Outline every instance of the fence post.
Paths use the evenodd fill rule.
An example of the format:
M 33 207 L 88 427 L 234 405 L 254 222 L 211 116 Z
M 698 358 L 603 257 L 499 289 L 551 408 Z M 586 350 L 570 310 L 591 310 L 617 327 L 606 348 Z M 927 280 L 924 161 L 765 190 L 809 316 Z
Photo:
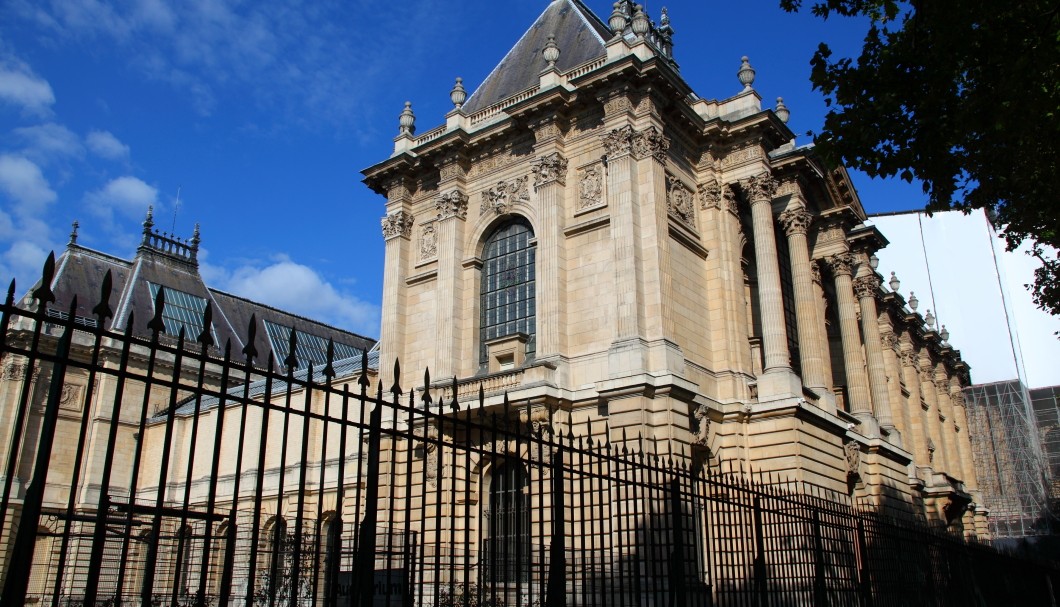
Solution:
M 560 449 L 552 456 L 551 469 L 552 481 L 551 485 L 552 499 L 552 535 L 550 549 L 550 563 L 547 584 L 545 607 L 565 607 L 566 603 L 565 530 L 565 502 L 562 461 L 563 457 L 562 436 L 560 436 Z
M 374 598 L 374 572 L 376 545 L 376 527 L 378 516 L 378 502 L 382 415 L 383 401 L 381 391 L 377 395 L 374 409 L 370 415 L 367 475 L 365 479 L 365 512 L 359 531 L 357 558 L 357 572 L 356 577 L 360 599 L 360 607 L 372 607 Z M 398 383 L 399 373 L 398 363 L 395 362 L 395 381 L 392 390 L 396 404 L 401 391 Z
M 687 603 L 684 562 L 685 562 L 684 545 L 685 535 L 683 527 L 683 519 L 681 509 L 681 487 L 679 477 L 675 475 L 671 481 L 671 509 L 673 536 L 673 549 L 671 553 L 670 566 L 671 583 L 670 596 L 670 607 L 684 607 Z
M 13 556 L 4 585 L 0 602 L 4 605 L 23 605 L 25 602 L 45 488 L 58 419 L 60 401 L 72 339 L 77 300 L 76 295 L 72 300 L 67 324 L 56 351 L 56 361 L 54 365 L 35 458 L 33 477 L 26 490 L 13 548 L 11 552 Z M 17 458 L 17 452 L 13 451 L 8 457 Z
M 753 500 L 753 518 L 755 538 L 754 583 L 754 598 L 756 605 L 763 606 L 767 604 L 765 555 L 763 531 L 761 499 L 759 495 L 754 495 Z
M 812 520 L 813 527 L 814 557 L 814 602 L 815 606 L 823 606 L 828 604 L 825 579 L 825 569 L 823 544 L 820 514 L 818 510 L 814 509 Z
M 858 568 L 859 580 L 858 580 L 860 603 L 861 607 L 871 607 L 872 603 L 872 598 L 871 581 L 869 575 L 869 568 L 867 554 L 867 546 L 866 533 L 864 519 L 859 515 L 856 520 L 856 529 L 858 553 Z

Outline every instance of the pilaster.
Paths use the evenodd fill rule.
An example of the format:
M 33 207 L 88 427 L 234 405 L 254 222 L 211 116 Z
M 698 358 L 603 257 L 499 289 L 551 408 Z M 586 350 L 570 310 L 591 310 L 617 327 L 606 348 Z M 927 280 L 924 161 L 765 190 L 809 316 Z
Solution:
M 942 437 L 942 430 L 935 381 L 935 370 L 929 354 L 922 350 L 919 361 L 920 367 L 921 394 L 927 406 L 926 414 L 929 433 L 929 441 L 928 448 L 930 465 L 936 471 L 945 471 L 949 470 L 945 447 Z
M 537 158 L 532 162 L 533 186 L 537 194 L 539 223 L 535 235 L 538 241 L 536 307 L 537 359 L 554 359 L 566 354 L 566 240 L 562 235 L 565 208 L 563 197 L 569 163 L 563 154 L 562 125 L 551 115 L 533 125 L 536 139 L 535 151 Z
M 964 474 L 957 448 L 954 427 L 954 417 L 950 400 L 949 375 L 947 370 L 943 364 L 939 363 L 935 369 L 934 384 L 937 393 L 936 397 L 940 420 L 940 429 L 943 446 L 945 450 L 947 466 L 944 471 L 954 478 L 961 478 Z
M 969 437 L 969 431 L 962 387 L 957 377 L 951 377 L 949 387 L 950 400 L 954 416 L 955 440 L 956 451 L 959 459 L 962 472 L 962 478 L 968 491 L 978 490 L 978 485 Z
M 380 376 L 386 382 L 384 375 L 390 373 L 396 359 L 405 355 L 405 340 L 404 321 L 407 311 L 405 282 L 408 276 L 409 258 L 411 254 L 411 236 L 414 219 L 409 210 L 411 204 L 408 184 L 403 180 L 398 180 L 390 184 L 388 191 L 387 215 L 381 219 L 382 234 L 385 241 L 385 257 L 383 279 L 382 308 L 383 312 L 380 334 Z
M 753 371 L 747 342 L 750 331 L 748 327 L 744 287 L 742 256 L 745 240 L 740 221 L 736 195 L 729 184 L 719 184 L 717 180 L 713 180 L 699 187 L 699 193 L 702 209 L 712 213 L 705 218 L 705 222 L 715 223 L 718 227 L 719 244 L 717 258 L 720 267 L 723 287 L 717 291 L 717 296 L 724 298 L 725 339 L 723 343 L 714 345 L 715 350 L 722 350 L 721 356 L 726 357 L 732 370 L 750 375 Z
M 912 448 L 914 459 L 920 466 L 931 466 L 930 455 L 928 449 L 928 441 L 930 434 L 930 428 L 925 411 L 921 404 L 921 382 L 919 372 L 919 355 L 914 351 L 911 339 L 907 332 L 900 341 L 899 363 L 906 388 L 909 392 L 909 396 L 906 402 L 906 414 L 909 421 L 909 428 L 907 436 L 911 438 L 907 447 Z
M 440 379 L 454 376 L 461 372 L 470 349 L 462 348 L 464 297 L 462 265 L 464 233 L 468 207 L 468 197 L 464 190 L 466 175 L 466 161 L 458 155 L 445 158 L 439 169 L 440 176 L 439 193 L 435 200 L 436 217 L 435 228 L 437 243 L 437 287 L 435 305 L 436 346 L 432 357 L 431 374 Z

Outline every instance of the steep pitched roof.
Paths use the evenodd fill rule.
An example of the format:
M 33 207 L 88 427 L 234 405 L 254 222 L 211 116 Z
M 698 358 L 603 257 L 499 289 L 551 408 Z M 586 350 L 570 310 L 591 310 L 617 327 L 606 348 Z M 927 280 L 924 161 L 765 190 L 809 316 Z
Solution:
M 555 36 L 557 45 L 561 52 L 557 65 L 561 72 L 606 54 L 605 42 L 612 35 L 607 26 L 579 0 L 553 0 L 533 24 L 469 98 L 463 108 L 466 113 L 474 113 L 539 83 L 539 73 L 546 68 L 547 63 L 541 55 L 550 35 Z

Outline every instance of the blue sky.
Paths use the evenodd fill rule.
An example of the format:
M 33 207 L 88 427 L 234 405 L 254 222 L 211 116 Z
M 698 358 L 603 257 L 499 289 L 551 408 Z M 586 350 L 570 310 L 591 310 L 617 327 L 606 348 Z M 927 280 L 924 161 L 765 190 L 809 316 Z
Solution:
M 359 170 L 389 157 L 403 101 L 412 101 L 419 133 L 441 124 L 451 105 L 447 96 L 457 75 L 473 90 L 546 6 L 546 0 L 402 1 L 248 0 L 6 0 L 0 4 L 0 280 L 17 277 L 20 294 L 36 279 L 48 250 L 62 251 L 74 219 L 81 223 L 79 244 L 124 257 L 133 256 L 147 205 L 154 205 L 156 227 L 188 238 L 196 221 L 202 224 L 202 270 L 210 285 L 372 336 L 378 335 L 383 245 L 379 224 L 384 201 L 361 184 Z M 819 41 L 828 41 L 838 53 L 855 53 L 865 28 L 864 22 L 783 13 L 776 0 L 729 2 L 678 0 L 666 3 L 676 32 L 674 53 L 685 79 L 704 98 L 726 98 L 741 90 L 735 75 L 742 55 L 749 55 L 757 76 L 754 86 L 770 108 L 781 95 L 792 113 L 789 125 L 808 143 L 804 133 L 820 128 L 826 108 L 808 82 L 809 60 Z M 854 177 L 868 212 L 921 208 L 926 200 L 917 185 Z M 587 0 L 587 4 L 606 19 L 611 2 Z M 649 3 L 646 9 L 656 21 L 663 3 Z

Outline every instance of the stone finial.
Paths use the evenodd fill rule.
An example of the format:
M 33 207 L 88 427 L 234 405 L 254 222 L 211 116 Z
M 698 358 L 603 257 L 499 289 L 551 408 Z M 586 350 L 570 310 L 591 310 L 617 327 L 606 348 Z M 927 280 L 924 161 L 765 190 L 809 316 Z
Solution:
M 935 317 L 929 308 L 925 317 L 925 324 L 929 330 L 934 330 L 935 321 Z
M 737 76 L 741 84 L 744 84 L 744 91 L 751 90 L 755 77 L 756 72 L 750 65 L 748 56 L 743 56 L 741 59 L 741 65 L 738 71 Z
M 456 109 L 461 109 L 461 108 L 467 97 L 466 91 L 462 83 L 462 77 L 457 77 L 453 88 L 450 93 L 450 98 Z
M 945 344 L 948 342 L 950 335 L 949 331 L 947 330 L 945 325 L 943 325 L 939 334 Z
M 623 8 L 623 3 L 619 1 L 613 4 L 613 11 L 609 18 L 608 24 L 615 36 L 620 36 L 623 32 L 628 24 L 627 16 Z
M 403 109 L 399 117 L 399 135 L 405 135 L 412 136 L 415 132 L 415 117 L 412 109 L 412 105 L 410 101 L 406 101 Z
M 555 35 L 550 35 L 547 42 L 542 51 L 542 55 L 548 64 L 548 69 L 555 69 L 558 60 L 560 56 L 560 50 L 555 41 Z
M 900 280 L 896 276 L 896 274 L 893 270 L 890 274 L 890 278 L 888 284 L 892 292 L 897 293 L 900 287 Z
M 911 291 L 908 301 L 909 308 L 915 313 L 917 310 L 919 302 L 915 295 L 915 293 Z
M 143 229 L 142 241 L 141 244 L 146 245 L 150 238 L 154 224 L 153 219 L 153 205 L 149 205 L 144 222 L 142 223 Z
M 70 234 L 69 241 L 68 245 L 76 245 L 78 236 L 79 223 L 76 219 L 72 223 L 72 230 Z
M 778 97 L 776 106 L 775 111 L 776 116 L 785 124 L 788 122 L 790 116 L 790 112 L 784 103 L 782 97 Z
M 651 26 L 650 21 L 644 10 L 644 6 L 640 4 L 636 4 L 635 11 L 632 21 L 632 29 L 634 34 L 639 38 L 643 38 L 649 31 Z

